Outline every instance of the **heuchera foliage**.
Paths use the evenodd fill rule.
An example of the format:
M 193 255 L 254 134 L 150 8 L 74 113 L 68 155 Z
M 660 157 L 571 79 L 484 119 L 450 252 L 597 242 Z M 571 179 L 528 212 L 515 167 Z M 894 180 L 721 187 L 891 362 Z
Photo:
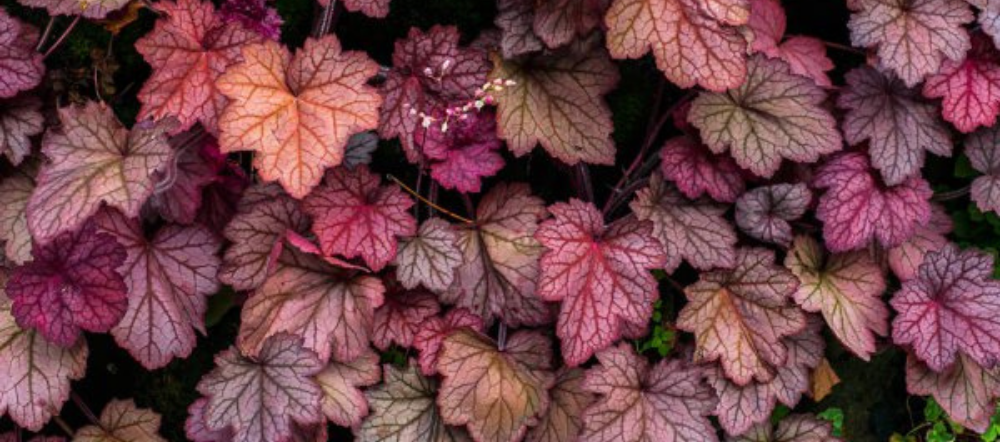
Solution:
M 199 442 L 317 442 L 352 436 L 359 441 L 500 442 L 832 442 L 852 437 L 811 413 L 837 378 L 833 366 L 890 367 L 911 395 L 932 397 L 953 423 L 976 433 L 988 430 L 1000 395 L 1000 289 L 994 255 L 965 236 L 974 222 L 1000 223 L 1000 6 L 993 0 L 843 0 L 842 43 L 803 34 L 780 0 L 497 0 L 479 29 L 405 19 L 426 5 L 379 0 L 305 1 L 314 15 L 267 0 L 4 0 L 0 5 L 0 419 L 0 441 L 60 441 L 59 427 L 77 442 L 160 442 L 170 430 Z M 151 374 L 214 355 L 211 369 L 190 372 L 184 422 L 137 399 L 117 398 L 94 414 L 72 389 L 110 350 L 115 345 Z M 132 72 L 114 74 L 114 50 L 72 44 L 75 32 L 100 33 L 131 32 Z M 345 15 L 370 27 L 398 28 L 368 41 L 335 26 Z M 70 398 L 92 422 L 71 429 L 61 412 Z M 94 61 L 78 79 L 62 52 Z

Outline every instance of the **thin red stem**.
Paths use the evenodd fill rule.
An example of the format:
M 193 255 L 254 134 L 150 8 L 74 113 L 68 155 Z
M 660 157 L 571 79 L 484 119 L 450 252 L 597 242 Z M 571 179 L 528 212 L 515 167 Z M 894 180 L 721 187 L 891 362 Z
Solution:
M 47 58 L 61 45 L 76 26 L 81 19 L 81 15 L 77 15 L 52 46 L 44 53 L 43 58 Z

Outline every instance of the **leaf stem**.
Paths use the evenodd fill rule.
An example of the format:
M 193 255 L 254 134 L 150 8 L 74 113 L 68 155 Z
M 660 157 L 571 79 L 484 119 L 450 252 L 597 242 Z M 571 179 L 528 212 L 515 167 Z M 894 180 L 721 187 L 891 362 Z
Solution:
M 103 426 L 100 421 L 97 417 L 76 392 L 70 391 L 70 397 L 72 401 L 81 411 L 85 416 L 92 424 L 97 426 L 103 428 Z
M 938 193 L 933 196 L 930 200 L 937 202 L 943 202 L 957 199 L 969 194 L 971 186 L 967 185 L 961 188 L 949 191 Z
M 54 27 L 55 21 L 57 16 L 51 16 L 44 30 L 37 43 L 35 50 L 36 52 L 40 51 L 44 45 L 48 40 Z
M 474 221 L 461 216 L 440 206 L 425 198 L 397 178 L 390 174 L 391 175 L 387 175 L 387 179 L 391 180 L 413 196 L 429 206 L 453 218 L 454 219 L 467 224 L 474 224 Z
M 498 350 L 502 352 L 505 349 L 507 337 L 507 332 L 508 332 L 506 324 L 501 321 L 499 325 L 498 334 Z
M 336 7 L 337 0 L 329 0 L 328 4 L 324 7 L 320 16 L 319 15 L 319 20 L 314 28 L 314 37 L 319 38 L 329 33 L 333 23 L 334 14 Z
M 77 15 L 67 28 L 63 32 L 55 42 L 43 55 L 43 59 L 48 58 L 65 40 L 68 36 L 73 30 L 81 19 L 81 15 Z
M 418 170 L 417 177 L 415 185 L 415 191 L 418 195 L 421 189 L 424 173 L 424 169 L 421 161 L 421 164 L 418 164 Z M 418 201 L 414 204 L 413 209 L 413 217 L 419 221 L 420 217 L 420 204 L 423 199 L 418 199 Z
M 594 202 L 594 192 L 589 170 L 586 164 L 580 161 L 573 169 L 575 178 L 577 185 L 578 197 L 583 200 L 589 202 Z
M 838 50 L 844 52 L 851 53 L 867 57 L 867 53 L 864 51 L 854 47 L 833 42 L 823 40 L 822 43 L 829 48 Z
M 66 433 L 68 437 L 72 439 L 74 436 L 74 432 L 71 426 L 57 414 L 54 414 L 52 419 L 62 431 Z

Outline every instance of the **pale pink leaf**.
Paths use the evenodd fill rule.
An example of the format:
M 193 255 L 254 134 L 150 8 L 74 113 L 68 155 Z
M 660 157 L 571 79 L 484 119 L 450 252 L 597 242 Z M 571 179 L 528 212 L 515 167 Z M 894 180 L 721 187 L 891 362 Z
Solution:
M 32 238 L 27 225 L 26 210 L 30 197 L 35 188 L 34 174 L 37 170 L 36 163 L 22 167 L 13 174 L 4 178 L 0 179 L 0 242 L 5 243 L 4 251 L 8 260 L 16 264 L 23 264 L 31 259 L 32 245 Z
M 30 95 L 23 95 L 8 100 L 0 99 L 0 155 L 6 156 L 9 161 L 15 166 L 20 164 L 32 153 L 32 145 L 30 137 L 40 134 L 43 130 L 44 118 L 40 111 L 42 103 L 38 98 Z
M 793 414 L 781 420 L 775 429 L 769 421 L 757 424 L 746 433 L 738 437 L 727 439 L 727 442 L 840 442 L 841 439 L 833 436 L 833 429 L 831 423 L 807 414 Z
M 367 390 L 365 396 L 371 408 L 371 414 L 354 432 L 359 442 L 467 442 L 471 440 L 463 429 L 445 425 L 437 407 L 438 383 L 435 379 L 424 377 L 413 364 L 401 369 L 387 364 L 384 368 L 384 383 Z
M 94 0 L 81 2 L 80 0 L 17 0 L 23 5 L 35 7 L 45 8 L 50 15 L 78 15 L 90 19 L 101 19 L 106 17 L 107 15 L 120 9 L 127 4 L 130 0 Z
M 38 30 L 29 25 L 24 24 L 14 17 L 8 14 L 5 9 L 0 8 L 0 99 L 12 97 L 25 90 L 32 89 L 40 83 L 45 71 L 42 54 L 35 51 L 34 46 L 39 37 Z
M 736 202 L 736 222 L 740 229 L 753 238 L 787 247 L 792 241 L 792 226 L 788 223 L 802 217 L 808 209 L 812 200 L 812 194 L 804 183 L 797 184 L 777 184 L 755 188 L 742 195 Z
M 363 418 L 368 415 L 368 404 L 361 387 L 371 386 L 379 382 L 381 375 L 378 363 L 379 359 L 377 354 L 369 350 L 348 362 L 331 361 L 316 377 L 316 381 L 319 385 L 323 393 L 322 402 L 322 409 L 327 418 L 335 424 L 344 427 L 354 427 L 360 424 Z
M 933 370 L 912 355 L 908 356 L 906 366 L 906 380 L 908 392 L 915 395 L 932 395 L 952 420 L 961 425 L 977 432 L 985 432 L 990 424 L 990 418 L 995 413 L 996 401 L 1000 394 L 1000 372 L 996 369 L 985 369 L 966 355 L 960 354 L 954 364 L 942 371 Z
M 931 219 L 928 223 L 920 225 L 912 237 L 899 246 L 892 248 L 888 251 L 888 263 L 894 274 L 901 280 L 911 279 L 917 276 L 919 266 L 921 265 L 926 254 L 933 251 L 937 251 L 950 243 L 944 235 L 952 231 L 952 224 L 949 215 L 939 205 L 932 205 Z
M 431 218 L 423 222 L 415 236 L 401 240 L 395 260 L 397 278 L 404 287 L 411 289 L 421 285 L 432 291 L 439 292 L 447 290 L 454 280 L 456 268 L 462 264 L 462 251 L 457 247 L 458 235 L 447 222 L 440 218 Z
M 430 318 L 436 316 L 440 309 L 436 296 L 429 292 L 422 290 L 404 290 L 397 287 L 391 290 L 385 297 L 384 303 L 375 312 L 372 336 L 372 342 L 375 347 L 384 351 L 394 344 L 404 347 L 411 347 L 416 334 L 424 323 Z
M 99 425 L 89 425 L 78 430 L 73 438 L 73 442 L 166 442 L 166 439 L 160 436 L 161 416 L 150 409 L 138 408 L 132 399 L 122 400 L 114 399 L 106 405 L 100 416 Z
M 542 415 L 540 423 L 531 429 L 525 438 L 526 442 L 559 442 L 575 440 L 581 435 L 584 425 L 584 410 L 594 402 L 595 398 L 590 392 L 584 389 L 584 370 L 577 368 L 564 368 L 557 371 L 555 384 L 549 391 L 551 401 L 547 411 Z
M 988 127 L 975 132 L 966 139 L 966 153 L 973 168 L 984 174 L 974 180 L 971 185 L 970 196 L 980 210 L 1000 212 L 1000 150 L 997 145 L 1000 141 L 1000 129 L 993 127 Z

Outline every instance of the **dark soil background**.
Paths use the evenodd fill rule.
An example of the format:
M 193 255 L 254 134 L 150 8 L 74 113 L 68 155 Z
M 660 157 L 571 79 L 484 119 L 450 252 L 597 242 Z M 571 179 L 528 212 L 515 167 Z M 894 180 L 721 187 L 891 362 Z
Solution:
M 211 299 L 208 335 L 201 337 L 193 355 L 154 372 L 145 371 L 107 335 L 89 335 L 90 354 L 86 378 L 73 383 L 73 390 L 97 414 L 111 398 L 134 398 L 139 406 L 153 409 L 163 415 L 162 434 L 170 441 L 185 441 L 183 427 L 187 407 L 198 395 L 194 388 L 201 376 L 213 368 L 213 355 L 234 342 L 239 322 L 238 295 L 226 290 Z M 79 102 L 97 97 L 91 71 L 98 68 L 100 92 L 127 125 L 133 122 L 139 106 L 135 96 L 150 70 L 133 47 L 135 40 L 151 30 L 156 16 L 148 10 L 142 10 L 139 18 L 114 37 L 100 25 L 82 21 L 63 46 L 47 60 L 50 75 L 40 93 L 51 103 Z M 830 396 L 817 404 L 805 397 L 797 410 L 816 412 L 837 406 L 845 412 L 845 439 L 855 442 L 887 441 L 893 432 L 905 433 L 922 419 L 923 400 L 906 396 L 904 380 L 904 352 L 888 345 L 867 363 L 852 356 L 828 335 L 827 357 L 842 380 Z M 393 44 L 413 27 L 426 29 L 435 24 L 456 24 L 468 42 L 493 25 L 496 9 L 493 0 L 393 0 L 389 18 L 377 20 L 340 10 L 334 30 L 346 48 L 365 51 L 384 66 L 390 64 Z M 622 78 L 618 89 L 607 97 L 613 111 L 619 162 L 618 167 L 591 167 L 597 201 L 603 201 L 624 167 L 633 159 L 644 136 L 656 91 L 663 86 L 666 106 L 686 93 L 665 81 L 649 56 L 641 59 L 617 62 Z M 517 160 L 506 153 L 508 164 L 501 174 L 487 181 L 484 189 L 499 181 L 518 180 L 530 182 L 534 191 L 550 202 L 572 196 L 572 172 L 537 149 L 532 154 Z M 804 34 L 849 46 L 847 23 L 850 15 L 843 0 L 784 1 L 789 18 L 788 34 Z M 948 208 L 956 222 L 956 240 L 995 250 L 1000 244 L 1000 219 L 979 214 L 965 199 L 950 202 Z M 300 47 L 319 12 L 314 0 L 278 0 L 276 6 L 284 21 L 282 41 L 293 47 Z M 968 169 L 959 159 L 930 158 L 924 172 L 939 191 L 957 188 L 969 183 Z M 381 142 L 373 167 L 412 183 L 415 169 L 406 163 L 397 142 Z M 844 72 L 866 61 L 861 54 L 829 49 L 838 69 L 831 75 L 835 84 L 841 83 Z M 6 10 L 42 29 L 49 19 L 43 10 L 22 7 L 13 0 L 0 0 Z M 63 407 L 62 418 L 75 428 L 89 424 L 83 412 L 71 402 Z M 678 311 L 685 297 L 664 283 L 660 291 L 673 312 Z M 697 273 L 684 266 L 673 277 L 684 286 L 697 279 Z M 331 441 L 351 440 L 350 430 L 331 427 Z M 445 195 L 442 204 L 462 213 L 462 203 Z M 72 20 L 68 17 L 58 18 L 54 31 L 57 36 Z M 43 433 L 62 434 L 57 425 L 51 423 Z M 0 419 L 0 432 L 12 428 L 8 418 Z M 384 355 L 388 361 L 401 359 L 401 353 Z

